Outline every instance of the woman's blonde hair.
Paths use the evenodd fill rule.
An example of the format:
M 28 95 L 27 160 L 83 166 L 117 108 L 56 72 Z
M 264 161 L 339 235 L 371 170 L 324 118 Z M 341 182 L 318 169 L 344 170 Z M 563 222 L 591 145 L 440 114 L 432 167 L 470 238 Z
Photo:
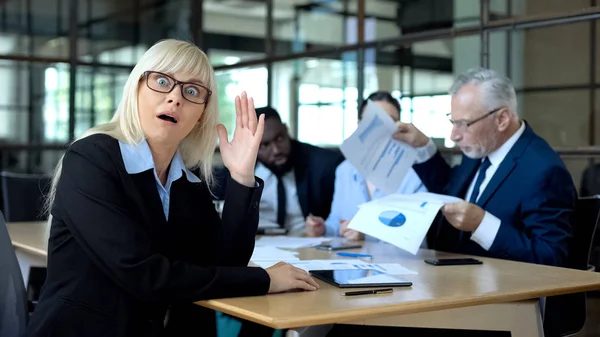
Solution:
M 92 128 L 85 132 L 78 140 L 93 134 L 106 134 L 128 144 L 138 144 L 144 140 L 145 136 L 140 123 L 137 100 L 138 88 L 145 71 L 151 70 L 169 74 L 184 73 L 202 81 L 212 92 L 200 120 L 178 146 L 186 168 L 193 169 L 199 168 L 201 177 L 209 187 L 213 184 L 212 161 L 216 145 L 217 137 L 216 127 L 219 119 L 219 115 L 216 83 L 214 71 L 207 56 L 196 46 L 188 42 L 172 39 L 166 39 L 158 42 L 145 52 L 131 72 L 124 87 L 122 98 L 111 121 Z M 45 212 L 49 215 L 55 197 L 56 187 L 60 178 L 62 167 L 62 157 L 56 167 L 50 191 L 45 203 Z

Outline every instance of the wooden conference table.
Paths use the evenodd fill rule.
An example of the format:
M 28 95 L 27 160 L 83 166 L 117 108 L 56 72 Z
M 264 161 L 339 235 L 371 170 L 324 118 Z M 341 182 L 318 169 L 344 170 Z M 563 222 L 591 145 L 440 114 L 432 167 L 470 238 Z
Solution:
M 341 295 L 345 291 L 320 281 L 321 288 L 313 292 L 294 292 L 262 296 L 199 301 L 199 305 L 275 328 L 292 328 L 337 323 L 368 325 L 509 331 L 515 336 L 543 336 L 539 298 L 555 295 L 587 291 L 600 290 L 600 273 L 582 271 L 487 258 L 480 258 L 484 265 L 436 267 L 423 263 L 424 258 L 463 256 L 422 249 L 416 257 L 390 245 L 366 243 L 362 248 L 353 251 L 374 255 L 373 263 L 397 263 L 419 273 L 400 276 L 414 283 L 411 288 L 397 288 L 390 294 L 345 297 Z M 46 256 L 48 228 L 47 223 L 9 223 L 8 229 L 17 252 L 35 256 L 44 262 Z M 300 259 L 333 259 L 340 258 L 333 253 L 312 248 L 298 249 Z
M 7 228 L 18 259 L 25 284 L 27 284 L 31 267 L 42 267 L 46 266 L 47 260 L 47 251 L 49 231 L 50 227 L 48 222 L 43 221 L 38 222 L 25 222 L 7 223 Z

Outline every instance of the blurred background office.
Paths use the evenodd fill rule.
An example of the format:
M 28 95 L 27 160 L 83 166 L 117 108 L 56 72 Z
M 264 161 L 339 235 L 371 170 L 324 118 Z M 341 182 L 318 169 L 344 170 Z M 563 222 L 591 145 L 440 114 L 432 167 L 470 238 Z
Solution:
M 600 103 L 599 30 L 600 8 L 595 0 L 238 0 L 0 0 L 0 170 L 18 173 L 46 174 L 51 172 L 66 145 L 91 126 L 109 121 L 118 103 L 127 74 L 145 49 L 162 38 L 178 38 L 193 41 L 207 52 L 217 72 L 222 121 L 231 131 L 235 123 L 233 101 L 236 94 L 245 89 L 254 97 L 257 106 L 271 105 L 278 110 L 294 138 L 319 146 L 335 148 L 356 129 L 358 115 L 357 107 L 368 94 L 377 90 L 390 91 L 402 104 L 401 120 L 413 123 L 447 149 L 450 160 L 457 160 L 450 137 L 448 89 L 455 75 L 475 66 L 490 67 L 512 78 L 517 89 L 520 115 L 562 155 L 582 196 L 600 192 L 600 170 L 593 161 L 600 153 L 600 119 L 596 115 Z
M 239 90 L 249 90 L 258 106 L 270 104 L 279 110 L 292 135 L 302 141 L 326 147 L 336 147 L 356 129 L 357 106 L 367 94 L 376 90 L 388 90 L 402 102 L 402 121 L 412 122 L 450 149 L 449 97 L 446 93 L 454 75 L 474 66 L 487 66 L 512 77 L 518 90 L 521 115 L 563 155 L 578 186 L 599 141 L 596 134 L 600 126 L 596 113 L 599 79 L 597 40 L 600 9 L 594 0 L 397 0 L 344 0 L 340 1 L 270 0 L 0 0 L 0 169 L 14 172 L 47 173 L 53 168 L 65 145 L 91 126 L 109 120 L 120 98 L 126 75 L 144 50 L 159 39 L 173 37 L 194 41 L 208 53 L 217 71 L 222 120 L 231 131 L 234 124 L 233 97 Z
M 77 138 L 87 128 L 110 119 L 121 96 L 121 90 L 131 67 L 146 48 L 159 39 L 171 37 L 194 41 L 207 52 L 217 71 L 222 120 L 231 131 L 234 123 L 233 97 L 241 90 L 248 90 L 259 106 L 270 104 L 280 112 L 292 135 L 302 141 L 325 147 L 336 147 L 356 129 L 358 103 L 374 90 L 388 90 L 401 101 L 402 120 L 412 122 L 451 152 L 448 90 L 454 75 L 474 66 L 486 66 L 512 77 L 518 90 L 521 116 L 543 137 L 562 154 L 577 186 L 581 186 L 583 172 L 598 152 L 600 121 L 595 115 L 600 102 L 598 91 L 600 76 L 597 40 L 600 9 L 595 0 L 340 0 L 0 0 L 0 170 L 22 173 L 47 173 L 52 170 L 67 143 Z M 590 169 L 584 193 L 597 193 L 600 186 L 595 169 Z

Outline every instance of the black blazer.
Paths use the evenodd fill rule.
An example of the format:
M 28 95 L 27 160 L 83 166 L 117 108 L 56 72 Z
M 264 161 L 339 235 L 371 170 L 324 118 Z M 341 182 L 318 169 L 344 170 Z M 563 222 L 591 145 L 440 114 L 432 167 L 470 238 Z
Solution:
M 595 165 L 587 167 L 583 172 L 581 176 L 580 191 L 580 196 L 583 197 L 592 196 L 600 193 L 600 165 L 596 164 Z
M 344 159 L 343 155 L 339 152 L 333 150 L 325 149 L 301 142 L 295 140 L 291 140 L 291 156 L 293 156 L 293 166 L 295 177 L 298 197 L 302 212 L 305 217 L 310 214 L 318 216 L 326 219 L 330 212 L 334 192 L 335 172 L 337 167 Z M 217 182 L 213 191 L 216 199 L 223 200 L 227 194 L 227 182 L 230 181 L 230 176 L 226 168 L 222 168 L 216 172 Z
M 204 183 L 190 183 L 184 176 L 171 185 L 169 220 L 165 218 L 152 169 L 132 176 L 126 172 L 117 140 L 107 135 L 93 135 L 73 143 L 66 152 L 53 208 L 48 251 L 48 274 L 39 302 L 28 328 L 28 336 L 58 336 L 62 337 L 99 336 L 162 336 L 165 315 L 170 305 L 188 304 L 198 300 L 227 297 L 261 295 L 269 292 L 270 278 L 264 269 L 247 267 L 254 248 L 254 237 L 258 223 L 258 204 L 262 191 L 262 181 L 258 179 L 259 187 L 250 189 L 232 180 L 228 182 L 228 196 L 221 221 L 215 210 L 208 188 Z M 195 320 L 214 325 L 214 314 L 206 310 Z

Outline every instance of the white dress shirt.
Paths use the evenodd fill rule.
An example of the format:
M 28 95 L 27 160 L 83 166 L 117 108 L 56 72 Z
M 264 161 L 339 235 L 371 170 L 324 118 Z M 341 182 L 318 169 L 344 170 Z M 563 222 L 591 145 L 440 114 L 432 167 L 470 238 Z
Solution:
M 481 184 L 478 199 L 482 194 L 495 173 L 506 156 L 523 133 L 525 129 L 525 123 L 521 122 L 520 128 L 502 145 L 498 149 L 487 156 L 491 164 L 485 172 L 485 178 Z M 470 239 L 477 243 L 485 250 L 489 250 L 493 243 L 497 234 L 502 221 L 490 213 L 486 211 L 484 217 L 476 230 L 472 234 Z M 430 139 L 427 145 L 417 149 L 417 163 L 421 163 L 426 161 L 432 157 L 438 149 L 431 139 Z M 473 192 L 474 186 L 479 174 L 478 170 L 470 183 L 464 200 L 469 200 Z
M 255 169 L 255 175 L 264 181 L 264 186 L 259 208 L 259 228 L 268 228 L 279 227 L 277 220 L 278 201 L 277 192 L 277 178 L 275 174 L 259 162 Z M 305 221 L 299 201 L 297 193 L 295 174 L 293 170 L 283 175 L 283 181 L 286 197 L 286 216 L 285 227 L 288 231 L 289 235 L 297 236 L 305 233 Z

